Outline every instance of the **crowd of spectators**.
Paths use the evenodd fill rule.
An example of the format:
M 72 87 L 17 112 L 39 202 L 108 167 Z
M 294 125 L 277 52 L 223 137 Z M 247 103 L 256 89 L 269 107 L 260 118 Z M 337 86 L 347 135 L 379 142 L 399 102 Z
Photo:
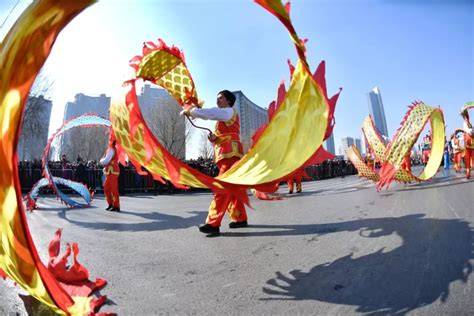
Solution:
M 79 157 L 75 160 L 69 161 L 64 154 L 59 161 L 48 161 L 48 166 L 53 176 L 60 177 L 83 183 L 92 191 L 103 192 L 102 169 L 104 167 L 94 160 L 85 161 Z M 148 192 L 158 194 L 166 193 L 172 194 L 178 191 L 171 183 L 167 182 L 164 184 L 153 179 L 151 175 L 141 175 L 137 173 L 135 167 L 130 163 L 126 166 L 120 165 L 119 190 L 122 195 L 135 192 Z M 338 159 L 336 160 L 328 160 L 318 165 L 311 166 L 305 169 L 312 180 L 318 180 L 354 174 L 358 172 L 349 161 Z M 21 161 L 18 163 L 21 188 L 23 192 L 28 192 L 36 182 L 43 177 L 43 172 L 41 160 L 37 159 L 31 161 Z M 189 166 L 203 173 L 213 177 L 218 176 L 218 169 L 213 160 L 200 157 L 200 158 L 183 161 Z

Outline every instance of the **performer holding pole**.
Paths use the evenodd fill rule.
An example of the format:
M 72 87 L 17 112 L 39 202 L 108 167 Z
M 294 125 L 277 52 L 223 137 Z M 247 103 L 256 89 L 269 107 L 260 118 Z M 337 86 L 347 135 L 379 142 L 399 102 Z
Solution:
M 453 150 L 454 158 L 454 168 L 456 173 L 460 172 L 461 170 L 461 162 L 463 151 L 463 149 L 461 145 L 460 140 L 457 136 L 456 132 L 452 137 L 451 144 Z
M 206 120 L 213 120 L 217 121 L 214 133 L 210 133 L 208 137 L 209 141 L 214 144 L 214 157 L 219 170 L 219 176 L 232 167 L 243 155 L 243 148 L 240 139 L 240 119 L 236 111 L 233 107 L 236 99 L 235 95 L 226 89 L 217 94 L 217 107 L 207 109 L 203 109 L 194 107 L 187 110 L 183 110 L 180 114 L 196 118 L 200 118 Z M 225 212 L 228 211 L 231 221 L 228 228 L 238 228 L 247 226 L 247 216 L 244 204 L 235 197 L 231 197 L 225 194 L 219 194 L 215 193 L 209 209 L 207 218 L 205 224 L 199 227 L 200 231 L 210 237 L 219 236 L 221 223 Z
M 109 144 L 105 156 L 99 161 L 104 167 L 103 171 L 105 176 L 104 188 L 104 192 L 108 205 L 106 209 L 108 211 L 120 212 L 120 206 L 118 184 L 118 179 L 120 172 L 117 152 L 116 147 L 116 142 L 115 137 L 111 129 L 109 139 Z
M 474 144 L 473 140 L 474 136 L 474 130 L 471 123 L 469 118 L 469 114 L 467 108 L 461 112 L 461 114 L 464 120 L 463 126 L 464 134 L 465 157 L 466 177 L 468 179 L 470 179 L 471 173 L 471 161 L 474 157 Z

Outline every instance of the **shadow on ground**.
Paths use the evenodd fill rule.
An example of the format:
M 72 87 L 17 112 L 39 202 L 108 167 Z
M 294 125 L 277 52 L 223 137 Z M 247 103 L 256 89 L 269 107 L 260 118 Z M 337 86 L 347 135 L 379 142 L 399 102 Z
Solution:
M 468 180 L 463 176 L 455 175 L 453 176 L 444 176 L 431 179 L 425 182 L 421 182 L 412 184 L 401 185 L 399 188 L 394 190 L 395 191 L 401 192 L 405 191 L 422 190 L 445 187 L 450 186 L 456 186 L 466 184 L 473 180 Z
M 331 224 L 315 225 L 315 233 L 320 235 L 348 231 L 358 231 L 360 236 L 368 238 L 378 238 L 396 233 L 403 239 L 402 245 L 395 249 L 385 252 L 383 248 L 373 253 L 356 258 L 352 252 L 334 261 L 315 266 L 309 271 L 293 270 L 288 273 L 277 271 L 275 278 L 268 280 L 262 291 L 269 296 L 261 300 L 315 300 L 337 304 L 357 306 L 357 312 L 372 314 L 403 314 L 423 306 L 431 304 L 439 299 L 444 302 L 448 299 L 450 284 L 457 281 L 465 283 L 472 271 L 473 247 L 474 234 L 468 223 L 462 220 L 425 218 L 423 213 L 396 218 L 382 218 L 358 220 Z M 294 227 L 295 234 L 306 232 Z
M 21 300 L 22 300 L 26 311 L 28 315 L 43 316 L 53 316 L 57 314 L 51 310 L 48 306 L 42 303 L 32 296 L 19 294 L 19 296 Z
M 67 217 L 68 210 L 62 209 L 58 214 L 58 216 L 72 224 L 82 227 L 96 230 L 115 231 L 151 231 L 166 230 L 183 229 L 195 226 L 203 223 L 207 216 L 207 212 L 203 211 L 193 211 L 187 212 L 193 216 L 187 217 L 183 217 L 156 212 L 146 213 L 140 213 L 128 211 L 122 211 L 119 213 L 110 213 L 119 216 L 123 214 L 136 216 L 148 220 L 147 222 L 135 223 L 128 223 L 125 221 L 130 221 L 130 218 L 119 219 L 115 218 L 114 221 L 104 222 L 86 222 L 74 220 Z

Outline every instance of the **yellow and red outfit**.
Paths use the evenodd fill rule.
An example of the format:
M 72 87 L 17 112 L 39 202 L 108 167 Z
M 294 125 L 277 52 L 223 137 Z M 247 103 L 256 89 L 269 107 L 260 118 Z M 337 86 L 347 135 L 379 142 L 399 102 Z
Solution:
M 411 153 L 408 153 L 405 157 L 401 165 L 401 168 L 406 171 L 410 173 L 411 173 Z
M 107 151 L 106 156 L 100 160 L 101 164 L 105 165 L 103 170 L 105 177 L 104 188 L 104 192 L 108 205 L 114 207 L 112 208 L 120 209 L 119 193 L 118 184 L 118 179 L 120 172 L 118 158 L 114 147 L 110 146 Z
M 464 132 L 464 139 L 465 155 L 465 159 L 466 175 L 469 180 L 471 173 L 471 164 L 472 160 L 474 157 L 474 151 L 473 132 L 474 134 L 473 128 L 469 128 L 469 127 L 465 121 L 464 124 L 463 128 Z
M 431 133 L 430 131 L 423 139 L 422 158 L 422 163 L 426 165 L 428 162 L 429 158 L 431 154 L 431 144 L 432 140 Z
M 455 136 L 452 140 L 452 145 L 454 156 L 454 168 L 456 172 L 460 172 L 461 168 L 461 161 L 463 153 L 463 148 L 461 147 L 460 140 Z
M 214 142 L 214 158 L 219 170 L 219 175 L 221 175 L 233 166 L 243 155 L 243 147 L 240 141 L 240 119 L 235 108 L 213 108 L 211 109 L 193 109 L 191 115 L 195 117 L 206 119 L 218 120 L 214 132 L 216 139 Z M 247 221 L 247 216 L 244 204 L 235 197 L 225 194 L 214 193 L 213 199 L 209 208 L 206 223 L 214 227 L 220 227 L 225 211 L 227 211 L 232 222 L 242 222 Z M 225 111 L 229 115 L 233 115 L 228 120 Z
M 370 153 L 368 153 L 366 157 L 366 163 L 369 169 L 373 171 L 375 171 L 375 161 Z
M 290 178 L 289 178 L 287 182 L 288 188 L 289 193 L 293 193 L 294 184 L 296 184 L 296 189 L 297 193 L 300 193 L 302 190 L 302 175 L 296 175 Z

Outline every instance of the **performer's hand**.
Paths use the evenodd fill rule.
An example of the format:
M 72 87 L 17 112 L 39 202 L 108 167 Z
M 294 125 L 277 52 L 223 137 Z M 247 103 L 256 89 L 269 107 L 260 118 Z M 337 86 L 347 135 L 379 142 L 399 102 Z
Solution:
M 180 115 L 183 116 L 185 115 L 191 118 L 194 118 L 191 113 L 191 111 L 195 108 L 197 107 L 193 105 L 194 106 L 191 106 L 187 108 L 186 108 L 180 112 Z
M 208 135 L 208 139 L 209 141 L 214 143 L 217 139 L 217 136 L 215 134 L 211 133 Z

